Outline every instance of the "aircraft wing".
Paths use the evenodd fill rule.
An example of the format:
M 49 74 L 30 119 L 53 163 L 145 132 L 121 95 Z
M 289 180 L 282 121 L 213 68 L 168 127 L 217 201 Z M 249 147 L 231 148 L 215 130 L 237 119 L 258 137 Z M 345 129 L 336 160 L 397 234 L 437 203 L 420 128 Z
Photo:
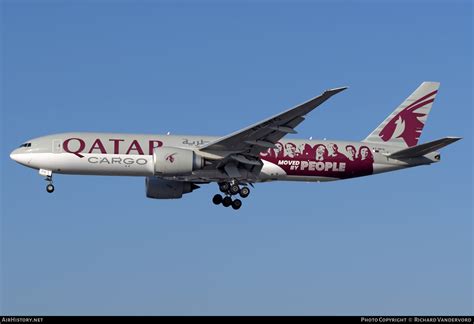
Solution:
M 244 164 L 253 164 L 257 163 L 258 157 L 261 152 L 273 147 L 284 136 L 289 133 L 296 133 L 294 128 L 304 120 L 304 116 L 320 105 L 334 95 L 348 88 L 346 87 L 327 90 L 319 96 L 281 113 L 260 122 L 218 139 L 200 148 L 201 151 L 210 153 L 217 152 L 226 152 L 233 155 L 233 159 Z

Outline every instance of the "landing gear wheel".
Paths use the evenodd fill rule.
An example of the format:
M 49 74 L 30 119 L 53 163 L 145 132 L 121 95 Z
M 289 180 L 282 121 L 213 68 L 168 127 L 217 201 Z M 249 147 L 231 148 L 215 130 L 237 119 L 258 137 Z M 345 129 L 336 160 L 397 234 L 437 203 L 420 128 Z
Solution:
M 232 203 L 232 199 L 228 196 L 227 196 L 223 198 L 222 203 L 224 207 L 227 207 L 231 206 L 233 202 Z
M 238 185 L 236 184 L 232 185 L 231 185 L 229 190 L 231 195 L 235 195 L 239 193 L 240 189 Z
M 223 198 L 220 194 L 216 194 L 213 198 L 212 200 L 215 205 L 218 205 L 222 203 L 223 199 Z
M 50 193 L 54 192 L 54 188 L 53 184 L 49 184 L 46 186 L 46 190 L 49 194 Z
M 232 203 L 232 207 L 234 210 L 238 210 L 242 205 L 242 204 L 241 200 L 237 199 L 235 199 Z
M 220 191 L 224 193 L 228 193 L 226 192 L 228 191 L 230 186 L 229 183 L 220 183 L 219 186 Z
M 244 198 L 248 197 L 250 193 L 250 189 L 247 187 L 243 187 L 240 189 L 240 193 L 239 193 L 242 198 Z

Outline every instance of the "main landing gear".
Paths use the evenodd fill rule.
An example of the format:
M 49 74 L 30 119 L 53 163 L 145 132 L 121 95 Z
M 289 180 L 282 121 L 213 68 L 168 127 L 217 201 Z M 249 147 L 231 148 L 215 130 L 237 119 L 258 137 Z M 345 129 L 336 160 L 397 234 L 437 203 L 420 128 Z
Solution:
M 238 210 L 242 205 L 242 201 L 239 199 L 232 199 L 232 196 L 238 195 L 242 198 L 248 197 L 250 193 L 250 189 L 245 186 L 240 187 L 237 181 L 232 181 L 231 183 L 227 182 L 219 183 L 219 188 L 221 192 L 225 194 L 225 196 L 218 194 L 215 195 L 212 200 L 214 204 L 218 205 L 221 204 L 225 207 L 229 207 L 232 206 L 233 209 Z

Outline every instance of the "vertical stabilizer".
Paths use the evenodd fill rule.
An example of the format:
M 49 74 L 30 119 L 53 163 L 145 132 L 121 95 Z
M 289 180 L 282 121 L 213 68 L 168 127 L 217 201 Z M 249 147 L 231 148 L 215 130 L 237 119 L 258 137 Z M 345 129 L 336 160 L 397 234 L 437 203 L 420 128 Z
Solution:
M 439 88 L 440 82 L 424 82 L 398 107 L 369 135 L 362 141 L 367 142 L 377 142 L 396 145 L 402 147 L 411 147 L 417 145 L 418 141 Z

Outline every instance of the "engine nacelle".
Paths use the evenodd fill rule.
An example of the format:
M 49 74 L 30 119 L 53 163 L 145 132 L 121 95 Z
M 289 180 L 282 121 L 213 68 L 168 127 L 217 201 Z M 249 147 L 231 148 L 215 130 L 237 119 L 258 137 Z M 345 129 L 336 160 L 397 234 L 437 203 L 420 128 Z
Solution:
M 159 175 L 170 176 L 188 174 L 195 170 L 202 168 L 204 164 L 204 159 L 191 150 L 173 147 L 161 147 L 154 150 L 153 154 L 155 174 Z
M 169 180 L 162 179 L 154 177 L 147 177 L 145 181 L 146 183 L 146 195 L 148 198 L 163 199 L 176 199 L 181 198 L 183 194 L 189 193 L 198 188 L 198 186 L 191 182 L 185 182 Z

